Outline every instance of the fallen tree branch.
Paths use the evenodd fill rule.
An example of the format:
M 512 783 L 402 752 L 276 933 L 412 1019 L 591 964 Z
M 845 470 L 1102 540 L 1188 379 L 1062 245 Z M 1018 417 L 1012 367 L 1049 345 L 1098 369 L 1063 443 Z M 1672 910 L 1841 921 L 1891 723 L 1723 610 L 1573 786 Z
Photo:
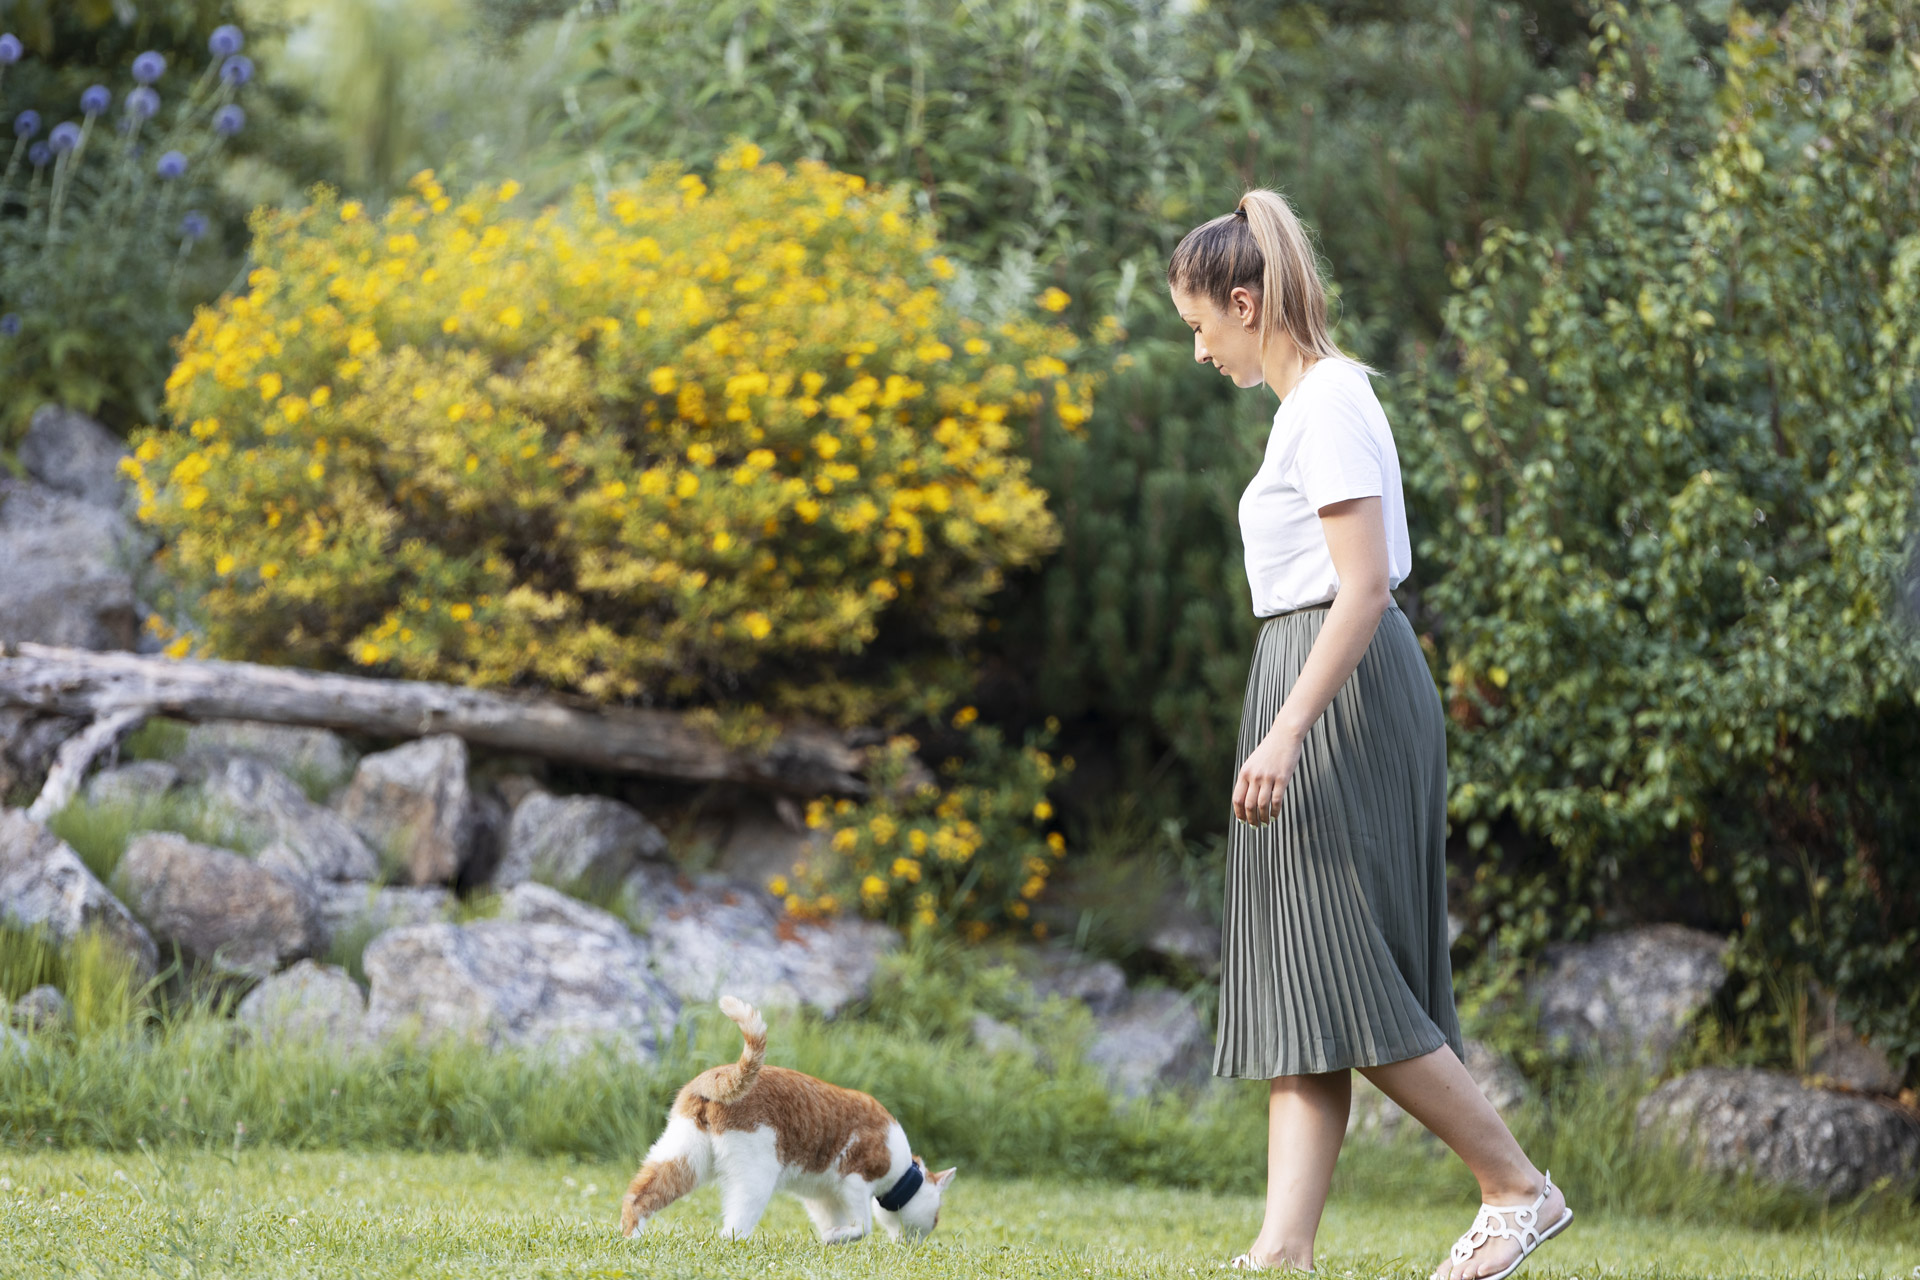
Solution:
M 96 757 L 110 750 L 148 718 L 149 714 L 145 708 L 131 707 L 106 712 L 61 745 L 38 796 L 26 813 L 35 822 L 44 823 L 63 809 L 78 791 L 88 769 Z
M 94 719 L 83 738 L 116 712 L 194 720 L 242 719 L 407 739 L 448 732 L 474 745 L 615 771 L 683 781 L 733 781 L 763 785 L 795 795 L 865 794 L 860 755 L 833 733 L 808 729 L 788 730 L 764 752 L 736 751 L 678 713 L 625 707 L 596 708 L 552 698 L 527 697 L 426 682 L 376 679 L 238 662 L 181 660 L 22 643 L 0 657 L 0 703 Z

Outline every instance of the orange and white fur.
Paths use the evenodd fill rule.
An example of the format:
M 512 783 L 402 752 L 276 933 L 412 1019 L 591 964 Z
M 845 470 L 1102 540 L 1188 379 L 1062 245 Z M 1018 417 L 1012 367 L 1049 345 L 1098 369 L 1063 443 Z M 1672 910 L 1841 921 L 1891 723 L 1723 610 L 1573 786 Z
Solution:
M 765 1066 L 766 1024 L 757 1010 L 729 995 L 718 1006 L 741 1029 L 746 1045 L 738 1062 L 707 1069 L 684 1086 L 675 1099 L 665 1131 L 652 1146 L 622 1201 L 621 1228 L 626 1237 L 637 1236 L 660 1210 L 710 1180 L 719 1183 L 725 1237 L 744 1238 L 752 1234 L 776 1191 L 785 1190 L 801 1198 L 824 1243 L 846 1243 L 868 1235 L 875 1215 L 892 1240 L 923 1238 L 937 1223 L 942 1196 L 957 1171 L 953 1167 L 933 1175 L 912 1151 L 902 1128 L 874 1098 L 792 1070 Z M 917 1169 L 922 1181 L 895 1213 L 878 1203 L 912 1169 Z

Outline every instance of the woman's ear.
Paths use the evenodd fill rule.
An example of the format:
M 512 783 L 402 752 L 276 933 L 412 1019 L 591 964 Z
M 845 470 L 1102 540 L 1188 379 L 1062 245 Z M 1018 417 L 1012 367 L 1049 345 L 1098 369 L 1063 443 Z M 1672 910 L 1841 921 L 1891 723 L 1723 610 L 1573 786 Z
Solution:
M 1244 286 L 1234 288 L 1230 295 L 1235 320 L 1250 332 L 1258 328 L 1260 299 L 1251 290 Z

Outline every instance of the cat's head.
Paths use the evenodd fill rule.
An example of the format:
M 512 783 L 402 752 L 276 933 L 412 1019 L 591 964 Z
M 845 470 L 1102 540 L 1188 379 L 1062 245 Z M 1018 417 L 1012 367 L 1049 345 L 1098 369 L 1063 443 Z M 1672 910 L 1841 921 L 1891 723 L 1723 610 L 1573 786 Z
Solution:
M 875 1204 L 875 1216 L 892 1240 L 919 1240 L 929 1234 L 937 1224 L 943 1195 L 957 1173 L 954 1166 L 938 1173 L 929 1172 L 921 1158 L 915 1154 L 913 1161 L 923 1175 L 923 1182 L 907 1202 L 897 1211 L 890 1211 Z

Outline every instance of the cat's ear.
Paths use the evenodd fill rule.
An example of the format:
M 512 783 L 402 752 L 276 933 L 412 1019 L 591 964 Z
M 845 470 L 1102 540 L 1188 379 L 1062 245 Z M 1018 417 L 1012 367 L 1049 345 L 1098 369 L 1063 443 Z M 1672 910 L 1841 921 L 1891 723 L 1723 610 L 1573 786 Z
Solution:
M 937 1188 L 943 1190 L 950 1184 L 957 1172 L 957 1167 L 950 1167 L 945 1170 L 931 1175 L 931 1182 Z

